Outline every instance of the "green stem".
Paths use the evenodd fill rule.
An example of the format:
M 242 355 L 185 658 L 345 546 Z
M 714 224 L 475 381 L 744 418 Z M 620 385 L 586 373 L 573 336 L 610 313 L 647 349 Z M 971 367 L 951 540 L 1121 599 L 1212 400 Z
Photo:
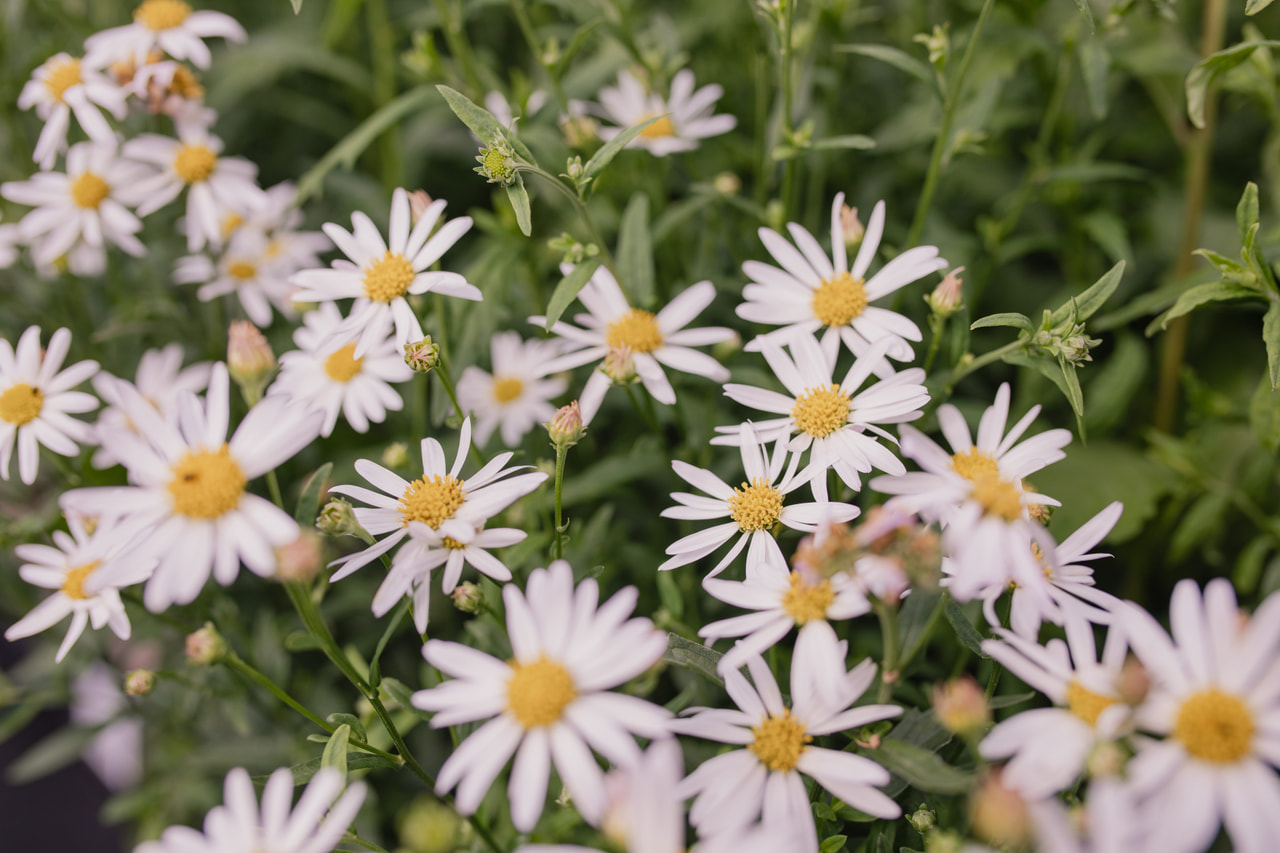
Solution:
M 434 0 L 434 5 L 441 20 L 441 29 L 451 54 L 461 67 L 463 78 L 471 94 L 478 96 L 485 91 L 459 15 L 449 0 Z
M 613 258 L 606 245 L 603 238 L 595 224 L 582 200 L 575 191 L 571 189 L 556 177 L 538 166 L 521 161 L 517 163 L 517 170 L 535 175 L 550 183 L 569 201 L 588 232 L 590 241 L 598 247 L 603 263 L 612 273 L 617 274 Z
M 343 836 L 342 840 L 346 842 L 357 844 L 374 853 L 390 853 L 385 849 L 372 842 L 362 838 L 353 832 L 347 831 Z
M 940 347 L 941 339 L 946 327 L 947 318 L 931 313 L 929 321 L 931 336 L 929 347 L 923 365 L 925 373 L 929 373 Z
M 1005 356 L 1026 347 L 1026 342 L 1019 339 L 975 358 L 967 362 L 963 362 L 955 368 L 948 380 L 946 388 L 949 393 L 959 380 L 985 366 L 1001 359 Z
M 275 469 L 273 469 L 267 472 L 266 477 L 268 486 L 272 500 L 277 506 L 283 509 L 284 505 L 282 494 Z
M 630 400 L 637 411 L 645 421 L 649 428 L 656 433 L 660 428 L 652 411 L 643 407 L 638 397 L 632 384 L 624 384 L 623 386 Z
M 794 10 L 798 0 L 782 0 L 780 8 L 781 15 L 780 30 L 780 83 L 782 99 L 782 142 L 788 146 L 792 144 L 794 133 L 792 112 L 793 106 L 792 79 L 792 47 Z M 795 177 L 796 159 L 793 155 L 784 162 L 780 196 L 783 206 L 784 219 L 789 219 L 792 207 L 791 203 Z
M 389 21 L 386 0 L 366 0 L 366 15 L 369 34 L 373 84 L 374 108 L 379 109 L 392 101 L 395 97 L 397 57 L 394 48 L 394 36 Z M 403 178 L 403 160 L 397 125 L 393 125 L 381 133 L 378 141 L 383 184 L 387 190 L 392 190 L 399 186 Z
M 563 535 L 565 528 L 562 518 L 562 491 L 565 463 L 570 445 L 558 441 L 555 446 L 556 450 L 556 460 L 554 490 L 554 504 L 555 520 L 553 546 L 553 557 L 558 560 L 563 557 Z
M 883 653 L 881 665 L 881 681 L 877 699 L 877 703 L 884 703 L 890 700 L 892 696 L 893 686 L 900 674 L 899 641 L 897 627 L 897 616 L 896 609 L 875 598 L 871 606 L 880 622 L 883 645 Z
M 537 36 L 525 5 L 524 0 L 510 0 L 510 4 L 522 34 L 535 58 L 544 71 L 556 97 L 561 113 L 569 114 L 569 101 L 559 78 L 550 64 L 544 61 L 542 48 L 537 40 Z
M 963 83 L 969 69 L 981 31 L 994 4 L 994 0 L 984 0 L 984 2 L 955 76 L 947 92 L 938 134 L 935 140 L 924 184 L 906 243 L 907 248 L 918 245 L 923 229 L 925 218 L 934 196 L 944 157 L 949 143 L 955 113 L 963 87 Z

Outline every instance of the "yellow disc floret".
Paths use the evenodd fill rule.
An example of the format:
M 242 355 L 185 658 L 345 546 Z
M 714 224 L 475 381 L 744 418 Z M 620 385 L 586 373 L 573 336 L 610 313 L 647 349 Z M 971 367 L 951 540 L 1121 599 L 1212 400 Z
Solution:
M 762 478 L 754 478 L 750 484 L 743 482 L 728 501 L 731 517 L 738 524 L 741 531 L 748 532 L 770 529 L 777 522 L 783 507 L 783 498 L 781 493 Z
M 823 279 L 813 294 L 811 306 L 815 318 L 827 326 L 834 327 L 846 325 L 861 315 L 867 306 L 868 302 L 863 279 L 854 277 L 845 272 L 837 272 L 831 278 Z
M 40 389 L 24 383 L 17 383 L 0 394 L 0 420 L 19 426 L 26 424 L 35 419 L 42 410 L 44 398 Z
M 245 261 L 234 261 L 228 265 L 227 270 L 228 274 L 233 278 L 240 282 L 251 280 L 256 277 L 256 265 Z
M 621 317 L 608 325 L 605 339 L 610 348 L 618 349 L 624 346 L 629 347 L 632 352 L 650 353 L 663 345 L 663 336 L 657 324 L 655 315 L 647 311 L 632 308 Z
M 99 176 L 90 172 L 85 172 L 71 184 L 70 191 L 73 201 L 79 208 L 96 210 L 104 199 L 110 194 L 110 188 L 107 182 Z
M 989 475 L 976 479 L 970 496 L 982 506 L 986 514 L 996 516 L 1007 521 L 1013 521 L 1023 517 L 1022 490 L 1018 485 L 1006 481 L 997 476 Z
M 674 126 L 669 116 L 663 115 L 642 130 L 639 135 L 642 137 L 650 139 L 656 139 L 674 136 L 675 132 Z M 637 124 L 647 121 L 654 117 L 651 115 L 646 115 L 639 120 Z
M 789 708 L 780 716 L 769 716 L 752 729 L 754 740 L 747 748 L 767 767 L 774 772 L 788 772 L 794 769 L 807 744 L 812 741 L 812 736 L 806 735 L 804 724 L 792 717 Z
M 975 482 L 981 477 L 992 476 L 998 476 L 998 464 L 993 455 L 976 447 L 972 447 L 968 450 L 955 454 L 951 458 L 951 464 L 954 471 L 961 476 Z
M 1115 703 L 1115 699 L 1104 696 L 1089 690 L 1073 680 L 1069 684 L 1066 697 L 1068 710 L 1074 715 L 1092 726 L 1096 726 L 1098 718 L 1105 709 Z
M 240 466 L 231 456 L 228 445 L 223 444 L 217 451 L 188 451 L 172 468 L 173 476 L 168 485 L 175 513 L 196 519 L 210 519 L 217 518 L 237 507 L 244 492 L 247 480 Z
M 364 271 L 363 280 L 365 291 L 370 300 L 389 303 L 405 294 L 415 278 L 415 272 L 409 260 L 399 253 L 387 251 L 382 257 L 372 262 Z
M 513 675 L 507 686 L 507 707 L 525 729 L 551 725 L 561 718 L 564 708 L 576 698 L 577 694 L 571 674 L 557 662 L 542 658 L 532 664 L 522 665 L 512 662 Z
M 82 600 L 88 597 L 83 590 L 83 584 L 89 574 L 100 565 L 100 561 L 94 561 L 87 564 L 69 570 L 64 580 L 61 592 L 69 598 L 76 600 Z
M 830 581 L 824 578 L 813 583 L 799 572 L 792 571 L 790 582 L 790 589 L 784 593 L 781 603 L 782 609 L 799 625 L 803 625 L 810 621 L 825 619 L 828 609 L 835 601 L 835 592 Z
M 419 521 L 434 529 L 453 516 L 464 502 L 463 481 L 448 475 L 432 475 L 429 479 L 425 476 L 410 483 L 399 502 L 399 511 L 406 526 L 412 521 Z
M 192 13 L 191 7 L 181 0 L 144 0 L 134 11 L 133 17 L 136 22 L 154 31 L 161 31 L 180 26 Z
M 339 349 L 327 357 L 324 366 L 325 373 L 332 379 L 338 382 L 348 382 L 361 371 L 362 358 L 354 358 L 355 343 L 350 343 Z
M 492 389 L 492 395 L 497 403 L 507 403 L 520 397 L 523 390 L 523 384 L 520 379 L 508 376 L 499 376 L 494 378 Z
M 1182 744 L 1189 754 L 1197 758 L 1216 763 L 1230 763 L 1238 761 L 1249 754 L 1255 727 L 1252 715 L 1244 702 L 1237 696 L 1212 688 L 1192 695 L 1182 703 L 1177 715 L 1172 736 Z
M 798 429 L 816 438 L 824 438 L 848 422 L 851 403 L 849 396 L 841 393 L 835 384 L 829 386 L 807 389 L 804 394 L 798 397 L 791 413 Z
M 189 184 L 199 183 L 208 179 L 216 167 L 217 156 L 210 148 L 198 144 L 194 145 L 184 144 L 175 157 L 173 164 L 175 172 L 185 182 Z
M 48 69 L 44 78 L 44 84 L 51 97 L 62 103 L 66 90 L 82 82 L 80 60 L 68 58 L 59 61 Z

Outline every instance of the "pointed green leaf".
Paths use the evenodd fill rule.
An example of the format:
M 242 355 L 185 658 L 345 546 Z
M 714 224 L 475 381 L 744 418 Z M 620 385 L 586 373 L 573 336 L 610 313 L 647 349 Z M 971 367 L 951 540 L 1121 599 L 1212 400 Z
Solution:
M 1084 407 L 1083 398 L 1076 371 L 1076 367 L 1060 358 L 1059 364 L 1063 377 L 1068 399 L 1077 416 L 1082 417 L 1084 413 Z
M 1247 243 L 1250 229 L 1259 222 L 1259 211 L 1258 188 L 1254 182 L 1248 182 L 1236 209 L 1236 220 L 1240 240 L 1243 245 Z
M 1201 129 L 1205 127 L 1204 111 L 1208 88 L 1219 75 L 1241 64 L 1251 55 L 1254 50 L 1261 46 L 1274 47 L 1280 46 L 1280 42 L 1267 40 L 1239 43 L 1216 53 L 1199 62 L 1187 76 L 1185 83 L 1188 116 L 1194 126 Z
M 403 763 L 382 756 L 364 752 L 349 752 L 346 758 L 346 766 L 348 771 L 352 771 L 401 768 Z M 323 766 L 321 758 L 314 758 L 307 761 L 294 765 L 290 768 L 293 775 L 294 785 L 299 786 L 308 783 Z M 266 777 L 255 777 L 255 781 L 266 782 Z
M 295 511 L 295 520 L 302 528 L 309 528 L 314 525 L 320 508 L 320 502 L 325 492 L 325 487 L 333 468 L 332 462 L 323 465 L 310 476 L 303 485 Z
M 688 640 L 673 633 L 669 633 L 667 650 L 662 660 L 693 670 L 714 683 L 723 686 L 724 683 L 716 669 L 723 655 L 705 645 Z
M 1270 383 L 1274 390 L 1280 383 L 1280 302 L 1272 300 L 1264 317 L 1263 324 L 1263 337 L 1268 359 Z
M 954 599 L 948 596 L 945 604 L 944 613 L 948 621 L 952 626 L 962 644 L 972 652 L 983 658 L 989 657 L 981 648 L 982 637 Z
M 527 237 L 531 235 L 531 218 L 530 201 L 521 176 L 517 174 L 514 182 L 506 186 L 507 194 L 516 216 L 518 225 L 522 233 Z
M 993 697 L 989 702 L 989 706 L 992 710 L 996 710 L 1020 704 L 1034 699 L 1038 694 L 1034 691 L 1022 692 L 1024 693 L 1010 694 Z
M 1019 313 L 1013 312 L 1004 312 L 985 316 L 973 322 L 970 326 L 970 330 L 992 327 L 1011 327 L 1018 328 L 1030 334 L 1034 332 L 1034 328 L 1029 318 Z
M 1195 286 L 1183 292 L 1171 308 L 1154 320 L 1146 329 L 1146 333 L 1149 337 L 1157 330 L 1163 330 L 1172 319 L 1190 313 L 1200 306 L 1213 302 L 1258 297 L 1263 295 L 1257 287 L 1250 287 L 1234 282 L 1224 280 Z
M 812 143 L 810 150 L 830 150 L 869 149 L 874 148 L 876 144 L 875 140 L 868 136 L 857 134 L 849 134 L 825 138 Z
M 588 259 L 574 267 L 559 283 L 553 292 L 546 311 L 545 329 L 549 332 L 601 264 L 601 259 L 597 257 Z
M 487 146 L 506 139 L 501 125 L 494 116 L 461 93 L 442 84 L 435 86 L 457 117 Z
M 1115 291 L 1119 284 L 1125 268 L 1125 261 L 1120 261 L 1084 292 L 1063 304 L 1051 314 L 1051 324 L 1055 327 L 1073 317 L 1077 322 L 1084 321 L 1095 313 Z
M 924 62 L 911 56 L 902 50 L 887 45 L 875 44 L 851 44 L 837 46 L 837 50 L 869 57 L 889 65 L 923 82 L 937 94 L 938 89 L 936 77 L 931 67 Z
M 351 727 L 345 724 L 338 727 L 330 737 L 322 753 L 321 762 L 321 767 L 336 767 L 340 773 L 344 787 L 347 780 L 347 758 Z
M 1088 24 L 1091 32 L 1095 32 L 1095 23 L 1090 5 L 1088 0 L 1075 0 L 1079 11 Z
M 1208 249 L 1197 249 L 1192 254 L 1201 256 L 1208 260 L 1223 274 L 1224 278 L 1238 277 L 1247 273 L 1249 268 L 1235 260 Z
M 664 114 L 659 116 L 655 116 L 641 123 L 628 128 L 622 131 L 598 150 L 584 166 L 583 175 L 584 180 L 597 176 L 622 149 L 651 124 L 670 114 Z
M 621 287 L 628 297 L 631 304 L 640 307 L 650 307 L 654 301 L 654 271 L 652 242 L 649 229 L 649 197 L 643 192 L 636 192 L 632 196 L 623 214 L 620 226 L 618 246 L 618 269 Z
M 433 715 L 418 708 L 411 703 L 413 691 L 397 679 L 384 676 L 379 686 L 379 690 L 401 707 L 422 719 L 427 720 Z
M 79 759 L 81 754 L 97 733 L 95 729 L 66 727 L 55 732 L 28 749 L 7 767 L 4 774 L 6 781 L 14 785 L 24 784 L 46 776 L 67 766 Z
M 326 719 L 329 723 L 335 726 L 348 725 L 351 729 L 351 734 L 357 739 L 363 741 L 368 741 L 367 733 L 363 725 L 358 718 L 353 714 L 341 712 L 336 712 L 327 716 Z
M 1248 0 L 1245 10 L 1246 16 L 1251 16 L 1256 14 L 1269 6 L 1273 0 Z
M 863 751 L 863 755 L 875 761 L 919 790 L 931 793 L 956 795 L 969 792 L 975 783 L 974 775 L 948 764 L 935 753 L 904 741 L 893 738 L 884 738 L 878 748 Z
M 1249 414 L 1249 423 L 1254 435 L 1260 446 L 1272 453 L 1280 451 L 1280 390 L 1274 389 L 1269 376 L 1263 376 L 1250 401 Z

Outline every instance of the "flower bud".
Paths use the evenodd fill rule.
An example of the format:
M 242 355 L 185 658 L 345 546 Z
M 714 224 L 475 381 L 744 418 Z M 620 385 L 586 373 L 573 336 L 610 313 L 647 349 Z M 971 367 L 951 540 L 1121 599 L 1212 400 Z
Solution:
M 711 352 L 712 357 L 718 361 L 723 362 L 735 355 L 742 349 L 742 337 L 734 330 L 732 336 L 713 345 Z
M 1131 655 L 1126 660 L 1122 666 L 1121 671 L 1116 683 L 1116 688 L 1121 700 L 1132 706 L 1140 705 L 1145 700 L 1151 685 L 1151 677 L 1144 665 L 1135 657 Z
M 432 202 L 432 198 L 425 190 L 417 189 L 407 194 L 410 207 L 411 223 L 416 225 Z
M 228 329 L 227 365 L 230 376 L 240 387 L 251 404 L 261 397 L 261 393 L 270 375 L 275 369 L 277 362 L 269 343 L 259 330 L 250 321 L 234 321 Z
M 320 532 L 327 536 L 335 537 L 343 535 L 359 536 L 362 527 L 355 518 L 351 504 L 342 498 L 335 498 L 328 501 L 321 510 L 316 520 L 315 525 Z
M 1125 749 L 1113 741 L 1099 741 L 1093 748 L 1087 758 L 1085 766 L 1089 777 L 1115 778 L 1120 776 L 1126 766 L 1129 756 Z
M 483 147 L 476 159 L 481 165 L 473 170 L 484 176 L 489 182 L 508 186 L 514 182 L 517 176 L 517 172 L 514 152 L 508 144 L 502 139 L 496 139 L 493 144 Z
M 991 723 L 992 716 L 984 691 L 971 676 L 964 676 L 933 686 L 933 704 L 935 713 L 940 723 L 947 729 L 955 734 L 977 736 Z
M 228 650 L 225 641 L 211 622 L 206 622 L 202 628 L 188 635 L 185 641 L 185 654 L 188 660 L 195 665 L 206 666 L 212 665 L 224 657 Z
M 316 532 L 304 529 L 294 541 L 276 549 L 276 566 L 275 577 L 282 582 L 299 581 L 309 581 L 315 577 L 323 563 L 323 548 L 321 538 Z
M 716 175 L 713 181 L 713 189 L 722 195 L 728 196 L 737 195 L 741 190 L 742 185 L 741 181 L 737 175 L 731 172 L 726 171 Z
M 400 844 L 410 853 L 447 853 L 457 849 L 459 818 L 455 811 L 434 798 L 424 795 L 414 800 L 402 814 L 400 820 Z
M 601 365 L 601 370 L 616 384 L 628 384 L 636 380 L 637 375 L 631 348 L 625 344 L 610 348 Z
M 403 442 L 394 442 L 385 448 L 382 455 L 382 462 L 383 466 L 393 469 L 407 467 L 411 462 L 411 458 L 407 444 Z
M 943 318 L 951 316 L 963 307 L 961 298 L 962 284 L 959 274 L 964 271 L 965 267 L 961 266 L 949 271 L 944 278 L 924 300 L 933 314 Z
M 483 601 L 483 590 L 477 585 L 470 582 L 463 582 L 456 587 L 451 595 L 455 607 L 461 612 L 475 614 L 479 612 Z
M 154 672 L 144 669 L 138 669 L 128 672 L 125 679 L 125 693 L 129 696 L 140 697 L 149 695 L 154 687 L 156 679 Z
M 431 337 L 427 335 L 421 340 L 404 344 L 404 361 L 410 368 L 419 373 L 428 373 L 437 365 L 439 358 L 439 346 L 432 341 Z
M 858 216 L 857 208 L 853 208 L 846 204 L 842 204 L 839 216 L 843 238 L 847 248 L 851 248 L 861 245 L 865 232 L 865 228 Z
M 550 422 L 545 425 L 553 445 L 559 448 L 566 448 L 571 447 L 578 442 L 585 433 L 585 429 L 578 400 L 574 400 L 557 411 Z
M 923 835 L 935 828 L 937 822 L 936 817 L 936 813 L 925 805 L 921 804 L 914 812 L 906 816 L 908 823 L 919 833 Z
M 994 846 L 1002 848 L 1020 848 L 1029 845 L 1032 839 L 1032 827 L 1030 815 L 1025 800 L 1017 793 L 1003 784 L 1001 771 L 997 769 L 986 776 L 975 791 L 970 802 L 971 829 L 976 836 Z
M 965 846 L 964 839 L 953 831 L 941 831 L 935 830 L 928 834 L 925 841 L 925 853 L 961 853 Z

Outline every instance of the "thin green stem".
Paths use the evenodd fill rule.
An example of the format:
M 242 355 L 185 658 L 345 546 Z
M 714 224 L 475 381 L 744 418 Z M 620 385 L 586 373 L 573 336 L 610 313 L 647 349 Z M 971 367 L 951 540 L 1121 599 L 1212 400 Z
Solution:
M 906 243 L 908 248 L 918 245 L 923 229 L 926 216 L 934 195 L 951 134 L 951 130 L 963 85 L 983 27 L 994 4 L 994 0 L 984 0 L 984 2 L 955 76 L 948 87 L 938 134 L 935 140 L 924 184 Z
M 353 832 L 347 831 L 343 836 L 342 841 L 359 845 L 374 853 L 390 853 L 386 849 L 357 835 Z
M 881 665 L 881 682 L 878 694 L 877 703 L 884 703 L 890 700 L 892 696 L 893 686 L 900 674 L 899 644 L 896 609 L 875 598 L 872 605 L 880 623 L 883 646 L 883 653 Z
M 366 15 L 370 44 L 370 56 L 373 74 L 374 109 L 382 108 L 395 98 L 397 57 L 394 49 L 395 39 L 389 20 L 386 0 L 366 0 Z M 393 125 L 381 133 L 378 141 L 383 184 L 389 191 L 398 187 L 403 179 L 403 159 L 397 125 Z
M 558 441 L 555 446 L 556 450 L 556 460 L 554 490 L 554 504 L 555 520 L 553 546 L 553 557 L 558 560 L 563 557 L 563 536 L 566 525 L 562 521 L 562 492 L 565 463 L 570 445 Z
M 461 67 L 462 76 L 470 93 L 477 96 L 485 90 L 459 14 L 450 0 L 434 0 L 434 5 L 441 20 L 441 29 L 451 54 Z
M 1026 347 L 1026 342 L 1019 339 L 968 361 L 963 361 L 952 373 L 947 382 L 946 388 L 949 393 L 959 380 L 966 376 L 987 365 L 1002 359 L 1007 355 Z
M 781 125 L 783 144 L 790 146 L 793 140 L 794 130 L 793 122 L 792 59 L 793 22 L 795 7 L 798 0 L 782 0 L 780 7 L 780 84 L 782 100 Z M 780 196 L 783 206 L 784 218 L 790 219 L 797 158 L 793 156 L 786 159 L 783 165 L 783 172 Z
M 655 432 L 659 432 L 659 426 L 652 411 L 648 410 L 642 406 L 632 384 L 624 384 L 623 386 L 634 407 L 644 420 L 650 429 Z
M 556 97 L 561 112 L 567 114 L 569 110 L 569 102 L 560 80 L 551 64 L 544 60 L 542 47 L 537 40 L 537 36 L 527 10 L 524 0 L 510 0 L 510 4 L 519 27 L 535 59 L 544 71 Z
M 521 161 L 517 163 L 517 170 L 535 175 L 554 186 L 572 205 L 579 218 L 587 229 L 590 241 L 596 245 L 605 266 L 616 275 L 616 269 L 613 258 L 606 245 L 602 236 L 579 195 L 555 176 L 538 166 Z
M 939 350 L 941 340 L 947 324 L 947 318 L 931 313 L 929 319 L 931 337 L 923 367 L 925 374 L 929 373 Z
M 283 497 L 275 469 L 272 469 L 267 472 L 266 477 L 268 486 L 272 500 L 276 505 L 282 509 L 284 508 Z

